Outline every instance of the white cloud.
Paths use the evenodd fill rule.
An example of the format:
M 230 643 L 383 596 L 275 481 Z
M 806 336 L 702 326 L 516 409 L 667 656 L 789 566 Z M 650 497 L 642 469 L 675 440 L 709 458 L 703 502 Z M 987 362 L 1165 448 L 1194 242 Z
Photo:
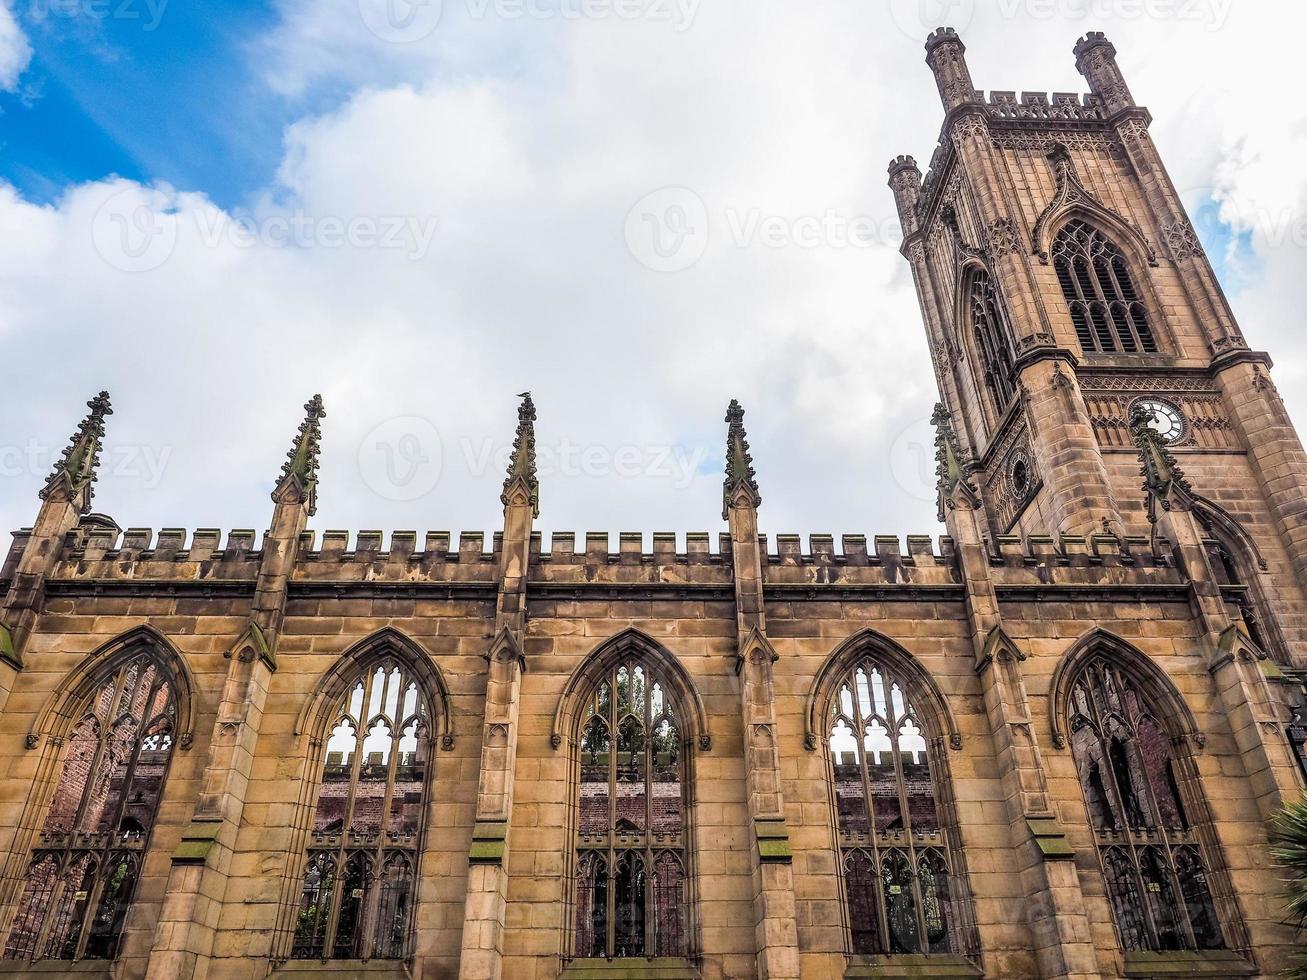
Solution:
M 58 448 L 90 392 L 109 386 L 118 408 L 109 426 L 118 469 L 101 478 L 98 503 L 125 524 L 264 526 L 270 488 L 308 393 L 321 389 L 328 404 L 318 527 L 496 528 L 502 450 L 512 438 L 516 391 L 535 391 L 540 444 L 554 459 L 542 482 L 544 528 L 690 529 L 718 527 L 723 412 L 732 395 L 744 401 L 770 531 L 903 532 L 932 529 L 934 505 L 921 497 L 920 452 L 901 443 L 930 414 L 934 383 L 910 277 L 889 233 L 893 212 L 884 163 L 901 151 L 928 159 L 942 115 L 919 44 L 871 6 L 722 0 L 696 7 L 689 30 L 654 20 L 480 17 L 472 0 L 445 0 L 437 30 L 409 44 L 387 43 L 365 29 L 356 0 L 284 0 L 282 25 L 256 46 L 258 71 L 282 93 L 348 90 L 338 108 L 289 127 L 277 181 L 250 202 L 253 239 L 201 194 L 110 180 L 71 189 L 55 206 L 39 208 L 0 188 L 0 324 L 10 359 L 29 365 L 0 392 L 1 523 L 30 523 L 43 467 L 4 467 L 32 433 Z M 1286 162 L 1261 174 L 1230 164 L 1262 138 L 1261 161 L 1296 149 L 1282 115 L 1306 110 L 1261 86 L 1287 85 L 1268 64 L 1294 34 L 1232 19 L 1220 32 L 1162 22 L 1009 21 L 979 11 L 966 35 L 976 81 L 987 88 L 1080 89 L 1070 50 L 1077 33 L 1100 25 L 1115 37 L 1136 94 L 1159 116 L 1155 132 L 1182 187 L 1221 186 L 1232 206 L 1298 209 L 1303 178 Z M 628 213 L 646 195 L 665 187 L 690 189 L 707 211 L 709 233 L 701 260 L 683 272 L 659 273 L 640 265 L 623 237 Z M 1282 379 L 1301 374 L 1307 342 L 1290 329 L 1305 248 L 1264 244 L 1263 277 L 1236 301 L 1253 343 L 1276 351 Z M 443 469 L 432 493 L 413 502 L 393 488 L 409 466 L 439 457 Z M 414 422 L 409 442 L 394 439 L 394 417 L 428 419 L 440 437 Z M 382 227 L 398 226 L 396 248 L 381 245 Z M 860 229 L 870 247 L 845 244 Z M 1222 73 L 1197 67 L 1221 57 Z
M 32 50 L 27 38 L 17 20 L 10 4 L 6 2 L 0 4 L 0 90 L 12 92 L 16 91 L 19 78 L 30 62 Z

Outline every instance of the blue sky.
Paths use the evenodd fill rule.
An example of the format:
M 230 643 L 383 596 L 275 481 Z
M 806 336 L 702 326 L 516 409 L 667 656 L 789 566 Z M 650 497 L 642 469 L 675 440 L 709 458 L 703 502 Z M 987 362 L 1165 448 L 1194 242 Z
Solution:
M 49 203 L 68 186 L 115 174 L 142 182 L 162 181 L 203 191 L 220 204 L 231 206 L 271 179 L 279 159 L 282 128 L 306 108 L 304 101 L 274 96 L 251 74 L 251 41 L 272 26 L 278 14 L 266 4 L 225 0 L 169 3 L 165 0 L 105 0 L 103 7 L 69 5 L 68 0 L 30 0 L 15 8 L 35 52 L 18 92 L 3 94 L 3 150 L 0 173 L 30 200 Z
M 308 395 L 321 390 L 328 405 L 318 526 L 493 530 L 518 391 L 534 391 L 552 470 L 542 475 L 542 528 L 688 530 L 718 527 L 723 409 L 732 396 L 745 403 L 769 532 L 910 533 L 935 527 L 930 473 L 920 471 L 935 391 L 916 299 L 896 242 L 884 163 L 900 152 L 928 161 L 942 115 L 920 44 L 928 30 L 919 1 L 646 0 L 638 18 L 615 17 L 610 0 L 428 0 L 421 36 L 396 36 L 376 19 L 386 0 L 172 1 L 160 9 L 135 0 L 0 0 L 0 336 L 9 360 L 32 366 L 0 388 L 0 525 L 30 524 L 40 482 L 91 393 L 109 387 L 116 403 L 97 503 L 126 526 L 264 526 L 268 493 Z M 1135 94 L 1157 117 L 1153 131 L 1254 346 L 1271 349 L 1291 412 L 1307 394 L 1307 342 L 1297 324 L 1307 256 L 1304 204 L 1307 107 L 1269 94 L 1295 91 L 1296 39 L 1307 18 L 1297 5 L 1254 6 L 1153 0 L 1144 19 L 1132 0 L 1046 2 L 949 0 L 978 86 L 992 90 L 1081 91 L 1070 47 L 1085 30 L 1105 29 L 1116 43 Z M 670 192 L 713 215 L 699 261 L 681 269 L 632 251 L 627 224 Z M 814 244 L 739 239 L 742 229 L 771 220 L 836 228 Z M 424 481 L 395 487 L 375 447 L 387 442 L 427 466 Z M 141 219 L 162 251 L 106 254 Z

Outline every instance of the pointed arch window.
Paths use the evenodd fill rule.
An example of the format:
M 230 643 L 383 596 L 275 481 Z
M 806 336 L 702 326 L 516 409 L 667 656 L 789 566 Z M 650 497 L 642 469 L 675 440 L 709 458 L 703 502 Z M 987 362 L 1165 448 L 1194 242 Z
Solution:
M 174 747 L 177 709 L 175 685 L 151 652 L 132 657 L 96 686 L 67 737 L 58 782 L 40 830 L 5 949 L 6 959 L 113 960 L 120 948 L 124 924 L 136 889 Z
M 1125 257 L 1116 245 L 1083 220 L 1072 220 L 1059 232 L 1052 246 L 1053 263 L 1074 323 L 1078 340 L 1084 353 L 1157 353 L 1158 347 L 1143 303 L 1132 277 Z
M 301 959 L 404 959 L 410 954 L 417 869 L 427 800 L 433 729 L 429 697 L 412 671 L 391 654 L 369 662 L 349 682 L 326 733 L 321 776 L 297 911 L 291 957 Z
M 610 666 L 594 686 L 582 708 L 577 748 L 579 760 L 575 846 L 573 956 L 584 958 L 686 957 L 689 947 L 686 758 L 689 744 L 681 710 L 657 668 L 631 656 Z
M 930 737 L 905 678 L 872 654 L 858 661 L 840 680 L 827 717 L 840 859 L 853 954 L 965 954 L 956 859 L 950 841 L 939 761 L 940 741 Z
M 1173 742 L 1149 699 L 1134 681 L 1108 658 L 1102 655 L 1087 662 L 1071 689 L 1068 711 L 1071 747 L 1086 801 L 1115 922 L 1123 948 L 1130 951 L 1217 949 L 1225 946 L 1209 882 L 1209 866 L 1190 816 L 1196 802 Z
M 982 377 L 994 403 L 994 411 L 1001 415 L 1012 399 L 1016 386 L 1015 357 L 1010 330 L 992 279 L 986 271 L 977 269 L 971 276 L 969 288 L 969 313 Z

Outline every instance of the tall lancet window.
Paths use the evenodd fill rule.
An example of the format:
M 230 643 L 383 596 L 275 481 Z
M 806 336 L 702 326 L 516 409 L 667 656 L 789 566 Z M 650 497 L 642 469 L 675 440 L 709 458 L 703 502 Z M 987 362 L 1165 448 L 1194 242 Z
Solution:
M 632 657 L 609 668 L 595 686 L 581 712 L 578 747 L 579 785 L 576 829 L 574 957 L 685 957 L 688 949 L 685 759 L 687 750 L 685 727 L 670 689 L 653 668 Z
M 1053 263 L 1073 320 L 1078 340 L 1084 353 L 1157 353 L 1158 347 L 1145 308 L 1131 275 L 1127 261 L 1117 246 L 1084 221 L 1072 220 L 1060 231 L 1052 247 Z
M 124 924 L 136 889 L 172 753 L 176 723 L 175 690 L 151 653 L 130 660 L 97 686 L 67 737 L 59 778 L 35 846 L 5 950 L 7 959 L 114 960 L 119 950 Z
M 1193 830 L 1185 790 L 1192 781 L 1184 778 L 1165 725 L 1139 687 L 1106 657 L 1096 657 L 1083 668 L 1071 690 L 1069 709 L 1070 742 L 1093 828 L 1119 938 L 1125 950 L 1216 949 L 1225 945 L 1209 886 L 1203 846 Z
M 291 955 L 303 959 L 403 959 L 410 954 L 417 865 L 424 821 L 432 743 L 431 709 L 425 691 L 409 669 L 391 656 L 371 661 L 350 684 L 326 734 L 321 782 L 314 814 Z
M 992 399 L 995 413 L 1002 414 L 1009 404 L 1015 392 L 1016 383 L 1014 350 L 1009 327 L 991 277 L 985 271 L 977 270 L 971 275 L 969 296 L 971 324 L 973 329 L 981 374 Z
M 828 727 L 840 855 L 851 936 L 851 951 L 856 954 L 963 954 L 954 862 L 945 832 L 936 742 L 927 735 L 927 723 L 910 697 L 906 680 L 873 656 L 861 659 L 842 679 L 828 711 Z

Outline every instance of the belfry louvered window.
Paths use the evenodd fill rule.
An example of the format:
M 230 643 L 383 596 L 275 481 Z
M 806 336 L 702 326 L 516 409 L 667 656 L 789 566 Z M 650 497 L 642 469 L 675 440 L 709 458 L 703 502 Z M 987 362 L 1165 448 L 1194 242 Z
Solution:
M 851 951 L 856 954 L 960 954 L 962 950 L 952 858 L 941 818 L 934 746 L 901 678 L 875 659 L 865 658 L 843 678 L 829 709 L 829 737 L 841 866 L 851 937 Z
M 291 955 L 300 959 L 403 959 L 410 954 L 416 879 L 432 741 L 431 712 L 425 691 L 407 668 L 389 656 L 368 666 L 350 686 L 326 738 L 322 779 L 314 814 Z
M 7 959 L 113 960 L 118 953 L 124 925 L 138 881 L 172 753 L 176 723 L 175 690 L 150 653 L 132 659 L 99 684 L 67 738 L 59 778 L 35 846 L 5 950 Z
M 685 957 L 688 948 L 685 765 L 686 742 L 683 727 L 669 689 L 655 671 L 636 660 L 624 660 L 608 670 L 595 687 L 581 715 L 579 741 L 580 777 L 576 842 L 574 956 L 584 958 Z
M 983 380 L 993 399 L 995 412 L 1001 414 L 1010 402 L 1015 391 L 1016 381 L 1014 362 L 1015 358 L 1010 331 L 991 277 L 987 273 L 978 270 L 971 276 L 969 296 L 971 322 Z
M 1075 220 L 1068 223 L 1056 237 L 1052 250 L 1053 263 L 1066 301 L 1069 307 L 1079 343 L 1085 353 L 1156 353 L 1158 348 L 1146 311 L 1130 272 L 1126 259 L 1117 246 L 1084 221 Z
M 1185 806 L 1184 780 L 1171 741 L 1149 702 L 1128 676 L 1102 656 L 1086 665 L 1072 689 L 1069 712 L 1070 742 L 1089 812 L 1115 922 L 1124 949 L 1137 951 L 1223 948 L 1224 943 L 1211 893 L 1202 844 L 1193 829 Z

